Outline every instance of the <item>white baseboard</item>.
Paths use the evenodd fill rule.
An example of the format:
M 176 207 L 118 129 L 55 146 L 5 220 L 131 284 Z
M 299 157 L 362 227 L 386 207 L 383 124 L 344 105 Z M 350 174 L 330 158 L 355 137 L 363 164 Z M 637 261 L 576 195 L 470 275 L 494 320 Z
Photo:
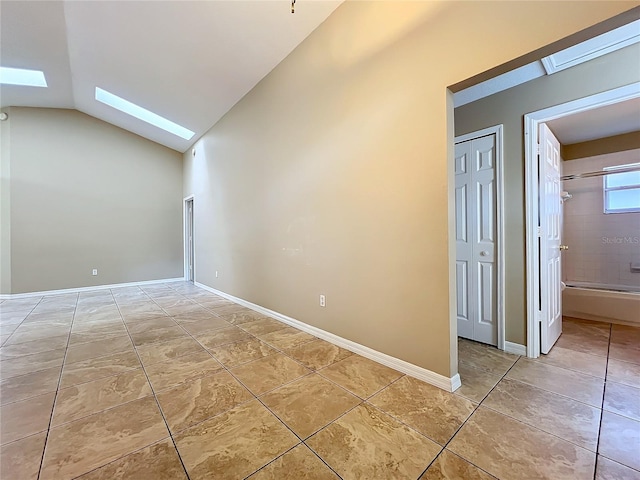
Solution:
M 4 300 L 40 296 L 47 296 L 90 291 L 133 286 L 142 286 L 156 284 L 184 281 L 184 277 L 179 277 L 177 278 L 164 279 L 145 281 L 121 283 L 117 284 L 103 285 L 86 287 L 82 287 L 65 289 L 23 293 L 15 294 L 4 294 L 0 295 L 0 300 Z
M 450 392 L 454 391 L 462 385 L 458 373 L 450 378 L 431 371 L 349 340 L 266 308 L 220 291 L 198 282 L 193 282 L 196 286 L 248 308 L 280 321 L 345 349 L 353 352 L 425 382 Z
M 527 355 L 527 351 L 526 346 L 519 344 L 506 341 L 505 342 L 505 347 L 504 351 L 507 353 L 518 355 L 525 356 Z

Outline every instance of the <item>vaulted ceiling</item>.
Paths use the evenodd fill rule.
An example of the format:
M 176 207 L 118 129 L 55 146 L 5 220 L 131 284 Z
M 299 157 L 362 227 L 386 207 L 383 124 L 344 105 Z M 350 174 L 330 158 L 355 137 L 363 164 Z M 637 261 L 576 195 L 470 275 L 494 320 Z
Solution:
M 49 88 L 0 85 L 0 106 L 28 106 L 76 109 L 171 148 L 182 152 L 213 125 L 336 9 L 343 0 L 306 0 L 297 2 L 295 14 L 290 13 L 290 0 L 256 1 L 178 1 L 159 2 L 137 1 L 2 1 L 0 5 L 0 62 L 2 66 L 44 71 Z M 96 86 L 137 104 L 195 132 L 193 139 L 185 140 L 116 110 L 95 100 Z

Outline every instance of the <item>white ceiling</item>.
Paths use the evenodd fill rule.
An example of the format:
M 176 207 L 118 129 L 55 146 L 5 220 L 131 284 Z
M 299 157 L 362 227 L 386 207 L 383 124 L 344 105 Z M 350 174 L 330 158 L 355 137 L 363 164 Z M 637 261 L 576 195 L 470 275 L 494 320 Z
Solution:
M 23 106 L 73 108 L 182 152 L 213 125 L 337 8 L 343 0 L 306 0 L 297 2 L 295 15 L 290 13 L 290 0 L 172 1 L 168 2 L 126 1 L 0 1 L 0 63 L 4 66 L 44 71 L 49 87 L 41 88 L 0 85 L 0 106 Z M 192 140 L 185 140 L 97 102 L 94 98 L 96 85 L 196 132 Z
M 562 145 L 567 145 L 633 132 L 640 132 L 640 98 L 633 99 L 570 115 L 546 122 Z

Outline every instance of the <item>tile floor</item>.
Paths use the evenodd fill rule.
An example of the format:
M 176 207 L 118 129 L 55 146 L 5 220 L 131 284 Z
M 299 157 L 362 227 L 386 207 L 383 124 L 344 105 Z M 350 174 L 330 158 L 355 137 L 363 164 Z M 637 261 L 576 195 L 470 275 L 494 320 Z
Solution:
M 0 475 L 1 479 L 245 479 L 551 479 L 640 479 L 640 329 L 567 319 L 562 337 L 549 355 L 533 361 L 465 340 L 459 342 L 460 372 L 464 386 L 452 395 L 188 284 L 177 283 L 3 301 L 0 305 Z

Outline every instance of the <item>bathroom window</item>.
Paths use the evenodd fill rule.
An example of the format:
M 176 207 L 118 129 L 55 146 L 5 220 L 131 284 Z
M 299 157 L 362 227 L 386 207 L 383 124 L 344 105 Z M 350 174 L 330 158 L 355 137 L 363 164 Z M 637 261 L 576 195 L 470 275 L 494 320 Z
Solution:
M 628 172 L 608 174 L 604 178 L 604 213 L 621 213 L 640 212 L 640 163 L 629 164 L 603 168 L 604 170 L 614 172 L 618 170 L 632 168 L 637 168 L 637 170 Z

